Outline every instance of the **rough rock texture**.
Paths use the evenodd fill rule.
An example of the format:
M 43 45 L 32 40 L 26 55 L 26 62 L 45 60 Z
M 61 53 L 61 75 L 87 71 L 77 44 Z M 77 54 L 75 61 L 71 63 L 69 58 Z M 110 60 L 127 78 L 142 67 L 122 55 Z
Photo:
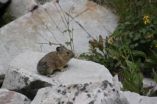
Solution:
M 29 10 L 31 6 L 35 5 L 36 3 L 35 4 L 34 0 L 12 0 L 12 2 L 10 6 L 10 9 L 9 9 L 12 16 L 15 16 L 13 17 L 17 18 L 27 13 L 28 13 Z
M 12 15 L 13 16 L 17 18 L 24 15 L 29 12 L 34 5 L 41 5 L 47 3 L 45 2 L 49 2 L 53 0 L 12 0 L 12 2 L 10 6 L 10 11 Z
M 32 12 L 30 12 L 9 24 L 0 29 L 0 64 L 0 70 L 3 70 L 4 73 L 6 68 L 7 70 L 8 63 L 18 54 L 27 50 L 40 51 L 48 52 L 57 47 L 53 45 L 51 46 L 47 44 L 39 44 L 42 43 L 47 43 L 50 41 L 54 43 L 60 43 L 65 44 L 65 42 L 69 41 L 69 37 L 67 29 L 67 25 L 65 22 L 65 17 L 67 22 L 68 21 L 69 21 L 70 29 L 73 30 L 73 34 L 75 53 L 79 54 L 83 52 L 87 52 L 89 48 L 88 40 L 92 38 L 90 37 L 97 37 L 101 34 L 104 38 L 105 37 L 110 34 L 114 30 L 117 25 L 117 17 L 109 10 L 94 3 L 87 0 L 60 0 L 60 5 L 56 4 L 58 3 L 51 2 L 39 7 L 39 8 Z M 19 0 L 19 2 L 26 2 L 31 3 L 30 0 Z M 18 0 L 13 0 L 14 3 L 15 1 L 15 5 L 18 4 Z M 21 9 L 17 9 L 22 11 L 22 8 L 26 8 L 21 4 Z M 18 10 L 13 10 L 16 11 Z
M 141 96 L 139 94 L 127 91 L 123 92 L 124 95 L 127 99 L 129 103 L 130 104 L 157 104 L 157 97 L 153 97 Z
M 55 85 L 62 84 L 67 85 L 72 84 L 76 84 L 92 82 L 99 82 L 104 80 L 108 80 L 111 84 L 112 82 L 112 76 L 106 68 L 102 65 L 89 61 L 85 61 L 76 59 L 72 59 L 68 64 L 66 71 L 62 72 L 57 72 L 50 77 L 39 75 L 36 68 L 38 61 L 46 54 L 44 53 L 27 51 L 21 54 L 14 59 L 13 60 L 10 65 L 9 69 L 6 74 L 2 87 L 5 88 L 15 90 L 15 89 L 18 90 L 25 88 L 25 89 L 28 88 L 32 89 L 29 87 L 34 81 L 38 80 L 42 82 L 47 82 L 45 86 L 38 87 L 41 88 L 47 86 L 47 84 Z
M 129 104 L 126 98 L 115 89 L 114 90 L 114 86 L 112 86 L 112 84 L 107 81 L 103 81 L 98 83 L 94 83 L 76 84 L 68 86 L 60 85 L 61 86 L 50 87 L 44 88 L 38 91 L 37 95 L 31 103 L 32 104 Z
M 26 97 L 23 95 L 13 91 L 9 91 L 5 89 L 0 89 L 0 104 L 30 104 L 30 100 Z
M 143 83 L 143 87 L 146 88 L 154 88 L 154 90 L 157 90 L 157 83 L 153 80 L 149 78 L 144 78 Z

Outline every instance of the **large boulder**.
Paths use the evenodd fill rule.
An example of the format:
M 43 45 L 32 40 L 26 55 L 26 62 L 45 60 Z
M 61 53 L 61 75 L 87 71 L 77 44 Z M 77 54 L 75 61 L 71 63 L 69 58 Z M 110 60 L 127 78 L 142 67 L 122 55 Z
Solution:
M 8 89 L 0 89 L 0 104 L 30 104 L 30 100 L 25 96 L 16 92 L 7 90 Z
M 108 36 L 116 27 L 117 25 L 117 18 L 111 11 L 92 2 L 87 0 L 60 0 L 60 4 L 53 2 L 46 3 L 45 5 L 40 6 L 35 10 L 32 12 L 30 12 L 0 29 L 0 37 L 1 35 L 0 42 L 0 70 L 3 70 L 4 73 L 7 68 L 9 62 L 18 54 L 27 50 L 39 51 L 48 52 L 52 51 L 56 46 L 47 44 L 45 43 L 49 43 L 49 41 L 53 43 L 57 43 L 68 44 L 69 39 L 69 35 L 70 36 L 68 32 L 72 33 L 72 29 L 73 30 L 73 34 L 74 48 L 75 53 L 78 54 L 85 52 L 88 52 L 89 46 L 88 41 L 94 37 L 99 37 L 97 36 L 101 35 L 104 37 Z M 19 0 L 19 2 L 26 2 L 31 3 L 31 0 Z M 67 26 L 68 22 L 70 27 L 71 31 L 67 29 Z M 18 5 L 17 0 L 13 0 L 13 4 L 15 1 L 15 5 Z M 22 11 L 22 8 L 26 8 L 21 4 L 21 9 L 17 9 Z M 65 21 L 65 17 L 66 19 L 66 24 Z M 18 10 L 13 10 L 16 11 Z
M 157 104 L 157 97 L 152 97 L 142 96 L 136 93 L 128 91 L 124 91 L 126 92 L 123 92 L 124 96 L 126 97 L 129 103 L 130 104 Z
M 66 86 L 61 85 L 59 86 L 43 88 L 44 89 L 39 90 L 36 96 L 32 102 L 30 103 L 33 104 L 129 104 L 127 100 L 124 96 L 124 95 L 119 93 L 119 91 L 115 89 L 113 85 L 107 81 L 103 81 L 98 83 L 93 83 L 77 84 Z
M 104 80 L 106 80 L 111 83 L 113 83 L 112 78 L 112 76 L 108 70 L 102 65 L 89 61 L 85 61 L 77 59 L 72 59 L 68 64 L 68 65 L 67 69 L 63 72 L 57 72 L 50 77 L 44 76 L 39 74 L 37 71 L 36 67 L 38 62 L 45 54 L 45 53 L 27 51 L 17 56 L 11 63 L 9 69 L 6 74 L 2 87 L 2 88 L 6 88 L 12 90 L 20 91 L 21 93 L 21 89 L 28 90 L 28 89 L 32 89 L 36 91 L 40 88 L 51 85 L 54 86 L 61 84 L 66 85 L 76 84 L 80 84 L 92 82 L 100 82 Z M 37 88 L 34 87 L 35 83 L 38 83 L 39 87 Z

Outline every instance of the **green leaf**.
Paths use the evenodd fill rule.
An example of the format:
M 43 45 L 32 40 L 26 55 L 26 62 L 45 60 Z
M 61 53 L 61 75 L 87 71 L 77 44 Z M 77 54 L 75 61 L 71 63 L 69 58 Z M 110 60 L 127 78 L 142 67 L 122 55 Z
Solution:
M 126 60 L 126 63 L 129 69 L 134 70 L 138 68 L 137 64 L 133 63 L 132 61 Z
M 140 56 L 146 58 L 146 56 L 145 52 L 137 50 L 132 50 L 132 54 L 135 56 Z

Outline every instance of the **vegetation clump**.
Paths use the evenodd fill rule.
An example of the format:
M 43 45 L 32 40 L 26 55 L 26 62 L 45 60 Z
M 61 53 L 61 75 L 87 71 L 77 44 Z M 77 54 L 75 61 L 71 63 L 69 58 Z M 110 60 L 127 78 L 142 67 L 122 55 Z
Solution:
M 106 5 L 109 7 L 114 8 L 114 11 L 119 15 L 120 21 L 119 19 L 119 24 L 113 34 L 112 34 L 104 40 L 100 35 L 98 39 L 94 39 L 89 41 L 90 47 L 90 51 L 91 52 L 82 54 L 83 55 L 79 56 L 96 62 L 102 64 L 108 68 L 113 75 L 118 74 L 123 84 L 124 89 L 139 93 L 139 94 L 144 95 L 154 95 L 154 92 L 151 92 L 151 89 L 147 89 L 143 88 L 143 77 L 148 77 L 153 78 L 156 82 L 157 80 L 157 46 L 157 18 L 156 20 L 157 13 L 156 15 L 157 9 L 157 2 L 152 0 L 92 0 L 102 5 Z

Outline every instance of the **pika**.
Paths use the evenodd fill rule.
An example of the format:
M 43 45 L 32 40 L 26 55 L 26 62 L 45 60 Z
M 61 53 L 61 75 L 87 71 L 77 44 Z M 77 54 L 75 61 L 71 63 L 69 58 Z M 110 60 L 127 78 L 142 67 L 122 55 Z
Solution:
M 40 74 L 49 76 L 49 75 L 53 74 L 53 72 L 57 70 L 62 71 L 64 71 L 66 66 L 70 59 L 74 57 L 74 53 L 72 51 L 61 45 L 62 46 L 57 47 L 56 50 L 57 51 L 51 52 L 47 54 L 40 60 L 39 61 L 37 65 L 37 70 L 39 73 Z

